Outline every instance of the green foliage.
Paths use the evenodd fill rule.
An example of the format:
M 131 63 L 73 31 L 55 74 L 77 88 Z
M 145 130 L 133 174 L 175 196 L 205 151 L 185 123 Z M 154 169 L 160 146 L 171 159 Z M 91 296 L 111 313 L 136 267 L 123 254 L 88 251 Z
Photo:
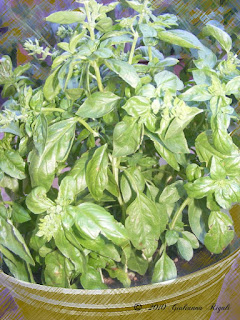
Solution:
M 12 200 L 0 203 L 0 250 L 10 273 L 19 279 L 34 282 L 37 269 L 41 271 L 42 284 L 67 288 L 104 289 L 108 287 L 103 278 L 108 276 L 126 287 L 131 287 L 131 274 L 152 276 L 152 282 L 159 282 L 176 278 L 177 270 L 172 255 L 173 251 L 187 261 L 191 260 L 200 242 L 212 253 L 220 254 L 233 239 L 232 220 L 220 209 L 229 209 L 233 203 L 240 202 L 240 165 L 239 148 L 234 131 L 230 132 L 230 127 L 240 120 L 234 105 L 240 96 L 240 62 L 232 51 L 232 41 L 229 35 L 216 25 L 206 24 L 202 36 L 214 38 L 227 56 L 222 60 L 222 52 L 212 51 L 203 40 L 184 30 L 179 29 L 176 16 L 168 14 L 154 16 L 149 1 L 126 1 L 127 5 L 137 12 L 133 17 L 113 22 L 109 13 L 117 4 L 102 5 L 93 0 L 89 1 L 79 0 L 82 5 L 80 11 L 62 11 L 51 14 L 46 20 L 53 23 L 64 24 L 78 23 L 74 29 L 66 29 L 62 25 L 58 34 L 64 35 L 55 52 L 43 51 L 52 58 L 51 70 L 44 84 L 35 87 L 28 78 L 22 75 L 31 65 L 20 66 L 13 71 L 11 59 L 5 55 L 0 61 L 0 80 L 3 87 L 2 96 L 8 98 L 0 114 L 0 131 L 3 137 L 0 141 L 0 184 Z M 166 57 L 157 48 L 158 43 L 179 46 L 192 59 L 184 61 L 186 68 L 178 76 L 173 72 L 179 61 L 172 57 Z M 28 41 L 27 47 L 35 52 L 43 53 L 42 48 Z

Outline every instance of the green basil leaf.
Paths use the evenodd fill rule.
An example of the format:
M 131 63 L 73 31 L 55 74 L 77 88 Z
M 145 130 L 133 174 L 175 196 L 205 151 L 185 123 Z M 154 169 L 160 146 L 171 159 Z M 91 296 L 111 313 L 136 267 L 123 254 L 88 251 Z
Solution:
M 213 211 L 210 215 L 208 222 L 210 230 L 209 230 L 204 239 L 204 243 L 207 249 L 211 252 L 217 254 L 221 253 L 229 244 L 233 239 L 234 237 L 234 231 L 229 229 L 230 226 L 232 226 L 232 220 L 225 214 L 221 212 Z
M 60 205 L 65 206 L 72 203 L 75 199 L 76 193 L 76 183 L 75 179 L 71 176 L 66 176 L 61 182 L 59 189 L 59 191 L 57 201 Z
M 109 241 L 104 237 L 100 234 L 97 238 L 93 239 L 85 238 L 78 234 L 80 233 L 75 232 L 76 237 L 77 241 L 81 244 L 82 247 L 95 252 L 104 257 L 109 258 L 115 261 L 120 262 L 121 259 L 117 249 L 113 243 Z
M 14 222 L 19 223 L 23 223 L 28 221 L 31 220 L 31 217 L 26 209 L 16 202 L 15 201 L 12 205 L 12 217 L 11 217 Z
M 43 187 L 40 186 L 35 188 L 27 195 L 26 200 L 26 204 L 27 206 L 30 211 L 36 214 L 38 214 L 42 213 L 46 211 L 50 208 L 55 205 L 53 201 L 48 198 L 46 194 L 47 192 L 47 190 Z
M 187 192 L 189 197 L 192 198 L 200 199 L 206 196 L 210 193 L 213 193 L 215 190 L 215 181 L 213 180 L 209 177 L 202 177 L 192 182 L 194 183 L 188 183 L 184 185 L 184 189 L 185 188 Z
M 186 192 L 183 185 L 183 181 L 179 180 L 181 181 L 177 181 L 165 187 L 163 191 L 160 196 L 159 201 L 163 203 L 174 203 L 178 201 L 179 199 L 183 198 L 186 194 Z
M 62 24 L 66 24 L 79 23 L 83 23 L 86 17 L 86 15 L 80 12 L 76 11 L 59 11 L 49 15 L 49 16 L 45 18 L 46 21 L 54 23 Z
M 103 208 L 93 203 L 83 203 L 76 207 L 68 206 L 67 210 L 69 214 L 74 217 L 76 226 L 80 232 L 84 233 L 84 236 L 92 239 L 96 239 L 100 232 L 107 238 L 115 244 L 120 246 L 124 246 L 128 241 L 128 235 L 126 230 L 122 224 L 116 221 L 112 215 Z
M 6 207 L 2 204 L 0 204 L 0 217 L 4 218 L 2 219 L 7 219 L 8 217 L 8 212 Z
M 122 108 L 126 110 L 126 111 L 129 115 L 137 118 L 146 116 L 150 111 L 151 110 L 150 103 L 150 99 L 140 96 L 134 96 L 127 100 L 127 101 Z
M 127 213 L 128 217 L 126 218 L 125 225 L 129 233 L 130 239 L 135 248 L 143 251 L 146 257 L 151 257 L 155 251 L 158 245 L 158 240 L 160 236 L 160 220 L 158 212 L 155 203 L 142 193 L 139 193 L 134 201 L 129 205 L 127 209 Z
M 164 160 L 168 162 L 168 164 L 176 170 L 179 171 L 180 169 L 180 168 L 175 157 L 174 153 L 169 150 L 164 144 L 163 142 L 158 135 L 154 134 L 149 131 L 146 131 L 146 133 L 154 143 L 155 148 L 160 155 L 161 155 Z
M 60 70 L 61 66 L 59 66 L 48 76 L 43 87 L 43 91 L 45 98 L 49 101 L 53 100 L 58 94 L 60 91 L 60 87 L 58 81 L 57 75 L 59 70 Z
M 141 275 L 144 275 L 146 272 L 148 268 L 148 261 L 145 259 L 143 257 L 141 252 L 134 249 L 131 249 L 130 256 L 127 261 L 127 265 L 129 269 L 136 272 Z
M 86 188 L 87 188 L 86 177 L 86 167 L 89 160 L 89 152 L 85 152 L 80 158 L 75 161 L 74 165 L 70 171 L 69 172 L 67 176 L 74 178 L 75 182 L 75 188 L 76 194 L 80 193 L 82 191 Z
M 106 190 L 116 197 L 120 196 L 119 195 L 119 189 L 114 177 L 112 173 L 108 167 L 107 171 L 108 177 L 108 183 L 106 187 Z
M 56 167 L 58 162 L 64 162 L 68 155 L 70 150 L 75 136 L 75 132 L 76 118 L 70 118 L 72 119 L 63 120 L 53 124 L 48 129 L 48 135 L 46 143 L 45 148 L 42 154 L 38 154 L 37 150 L 33 149 L 30 154 L 28 160 L 30 162 L 29 169 L 32 187 L 39 186 L 43 186 L 48 191 L 52 184 L 55 174 Z
M 207 23 L 207 24 L 203 29 L 202 31 L 204 35 L 209 36 L 209 35 L 214 37 L 220 44 L 224 50 L 225 49 L 228 53 L 231 50 L 232 46 L 232 40 L 231 38 L 226 32 L 214 25 L 209 23 Z
M 136 0 L 132 0 L 130 1 L 126 0 L 126 1 L 130 8 L 131 7 L 133 9 L 138 12 L 142 12 L 142 11 L 144 7 L 144 5 L 138 1 Z
M 153 38 L 157 36 L 157 32 L 154 28 L 147 24 L 143 24 L 143 23 L 139 25 L 139 28 L 142 34 L 142 35 L 144 38 L 147 37 Z
M 201 42 L 199 41 L 197 37 L 196 37 L 191 33 L 184 30 L 176 29 L 175 30 L 163 31 L 158 32 L 158 37 L 159 39 L 171 44 L 174 44 L 182 47 L 189 48 L 194 48 L 199 49 L 203 46 Z
M 201 162 L 206 162 L 207 167 L 213 155 L 218 158 L 220 159 L 224 159 L 225 157 L 221 152 L 217 151 L 215 147 L 214 148 L 212 132 L 209 130 L 199 134 L 195 141 L 195 145 L 197 154 Z
M 210 175 L 213 180 L 221 180 L 226 178 L 226 171 L 222 163 L 219 159 L 214 156 L 213 155 L 211 162 L 210 171 Z
M 26 178 L 25 169 L 25 164 L 22 158 L 19 154 L 18 151 L 12 150 L 5 150 L 4 152 L 0 150 L 0 169 L 5 173 L 14 178 L 21 180 Z
M 182 231 L 182 235 L 183 239 L 188 240 L 186 241 L 190 242 L 191 245 L 193 249 L 195 249 L 199 248 L 199 243 L 195 235 L 192 233 L 188 231 Z
M 165 70 L 158 73 L 154 76 L 154 79 L 156 83 L 158 88 L 161 88 L 161 90 L 165 90 L 169 89 L 173 91 L 180 90 L 184 89 L 184 85 L 182 81 L 173 73 L 169 71 Z
M 238 76 L 232 79 L 226 84 L 226 88 L 225 88 L 227 96 L 228 95 L 232 95 L 230 94 L 239 95 L 240 91 L 240 76 Z
M 140 145 L 142 128 L 142 125 L 137 122 L 135 118 L 129 117 L 125 117 L 124 120 L 119 122 L 115 127 L 113 133 L 113 156 L 116 157 L 125 156 L 133 153 L 136 152 Z
M 202 243 L 204 243 L 204 238 L 207 233 L 208 229 L 208 219 L 210 212 L 206 205 L 206 200 L 204 199 L 196 200 L 198 199 L 192 199 L 188 207 L 188 218 L 191 229 L 195 235 L 199 240 Z
M 105 91 L 107 92 L 96 92 L 92 94 L 92 95 L 88 97 L 78 110 L 76 114 L 83 118 L 99 118 L 112 111 L 116 106 L 120 97 L 111 92 Z
M 187 90 L 179 96 L 179 98 L 184 100 L 185 101 L 207 101 L 211 99 L 212 97 L 212 96 L 207 90 L 208 86 L 205 84 L 198 84 L 200 85 L 196 85 Z
M 221 207 L 229 210 L 234 202 L 239 202 L 240 200 L 240 186 L 238 181 L 226 179 L 224 180 L 220 180 L 216 185 L 215 193 L 214 193 L 216 201 Z
M 107 285 L 102 282 L 100 271 L 91 266 L 87 266 L 87 270 L 80 276 L 80 282 L 84 289 L 93 290 L 107 289 L 108 288 Z
M 83 266 L 85 262 L 85 258 L 82 252 L 81 252 L 66 239 L 64 232 L 65 231 L 61 228 L 56 234 L 55 232 L 54 239 L 55 243 L 61 253 L 72 262 L 75 268 L 76 275 L 78 275 L 84 271 L 84 270 Z
M 42 114 L 40 114 L 36 119 L 35 126 L 34 124 L 33 139 L 35 147 L 39 153 L 40 154 L 42 153 L 45 147 L 47 139 L 48 125 L 46 117 Z
M 16 255 L 0 244 L 0 252 L 2 253 L 4 261 L 9 269 L 10 273 L 17 279 L 28 282 L 33 282 L 31 277 L 29 273 L 29 268 L 27 268 L 27 266 L 24 260 L 23 260 Z
M 116 278 L 122 283 L 125 288 L 129 288 L 131 284 L 131 281 L 128 275 L 123 269 L 117 268 L 112 269 L 108 268 L 106 269 L 109 274 L 110 277 L 112 278 Z
M 166 253 L 164 251 L 161 257 L 157 262 L 154 268 L 152 279 L 152 283 L 162 282 L 168 280 L 175 279 L 177 276 L 177 270 L 174 262 Z
M 2 245 L 12 252 L 20 257 L 28 263 L 35 265 L 35 263 L 25 242 L 22 236 L 18 230 L 12 225 L 11 221 L 7 221 L 0 216 L 0 244 Z
M 97 200 L 99 200 L 103 194 L 103 192 L 106 188 L 108 183 L 108 176 L 107 171 L 108 165 L 107 144 L 105 144 L 97 149 L 94 153 L 90 161 L 88 162 L 86 170 L 86 180 L 88 188 L 92 196 Z
M 121 78 L 131 86 L 131 87 L 136 88 L 138 85 L 140 81 L 140 79 L 138 75 L 133 66 L 128 63 L 124 61 L 113 59 L 107 59 L 109 60 L 104 60 L 104 62 L 108 68 L 114 72 L 119 75 L 120 79 Z
M 187 261 L 190 261 L 192 259 L 193 255 L 193 249 L 191 243 L 187 240 L 183 238 L 179 238 L 177 242 L 177 248 L 179 253 L 181 257 Z
M 174 245 L 176 242 L 177 244 L 177 242 L 179 238 L 179 233 L 177 231 L 173 230 L 167 230 L 165 235 L 165 239 L 168 246 Z
M 68 276 L 67 267 L 67 260 L 59 251 L 55 250 L 55 251 L 48 253 L 45 258 L 45 262 L 44 277 L 46 285 L 57 287 L 68 288 L 70 287 L 70 280 Z

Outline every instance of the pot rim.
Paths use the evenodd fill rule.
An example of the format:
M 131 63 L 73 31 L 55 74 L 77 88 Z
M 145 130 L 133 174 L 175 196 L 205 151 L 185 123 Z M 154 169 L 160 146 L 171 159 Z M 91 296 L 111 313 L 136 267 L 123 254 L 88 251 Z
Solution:
M 129 293 L 140 292 L 146 290 L 150 290 L 157 287 L 161 288 L 173 283 L 181 281 L 183 282 L 193 278 L 193 277 L 197 277 L 204 273 L 208 272 L 209 268 L 216 268 L 218 264 L 225 262 L 228 260 L 232 260 L 234 256 L 234 260 L 240 252 L 240 237 L 236 236 L 233 242 L 235 243 L 235 247 L 232 252 L 227 255 L 223 258 L 218 261 L 213 263 L 198 270 L 176 278 L 162 282 L 136 286 L 128 288 L 118 288 L 98 289 L 100 290 L 94 289 L 77 289 L 57 287 L 48 286 L 40 284 L 27 282 L 22 280 L 20 280 L 3 272 L 3 271 L 0 267 L 0 286 L 1 284 L 1 278 L 4 278 L 14 284 L 20 284 L 24 287 L 29 287 L 34 290 L 37 290 L 47 292 L 57 292 L 61 294 L 82 295 L 108 295 L 115 292 L 120 294 Z

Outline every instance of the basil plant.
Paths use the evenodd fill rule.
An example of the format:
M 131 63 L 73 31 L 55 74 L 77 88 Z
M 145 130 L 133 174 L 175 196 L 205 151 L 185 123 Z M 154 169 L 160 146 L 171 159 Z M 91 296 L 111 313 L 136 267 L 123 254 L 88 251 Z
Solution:
M 45 19 L 59 25 L 58 33 L 64 41 L 58 43 L 54 51 L 40 46 L 38 41 L 25 41 L 25 48 L 32 55 L 52 60 L 50 73 L 42 85 L 25 75 L 32 63 L 19 66 L 13 70 L 11 60 L 7 55 L 0 59 L 0 83 L 2 87 L 2 96 L 6 98 L 0 116 L 0 185 L 5 192 L 0 201 L 0 247 L 3 270 L 20 280 L 58 287 L 92 289 L 103 289 L 113 286 L 129 287 L 146 281 L 154 283 L 177 278 L 176 257 L 190 261 L 196 249 L 207 248 L 211 253 L 220 254 L 234 239 L 233 222 L 227 213 L 233 204 L 240 201 L 240 141 L 237 135 L 239 117 L 235 108 L 240 97 L 240 61 L 232 51 L 232 40 L 224 30 L 210 23 L 203 28 L 201 41 L 191 33 L 178 29 L 178 18 L 171 14 L 154 15 L 149 1 L 125 1 L 135 11 L 135 15 L 114 21 L 110 17 L 118 2 L 103 5 L 94 0 L 77 0 L 80 10 L 55 12 Z M 182 79 L 175 72 L 180 62 L 173 56 L 166 56 L 156 48 L 163 42 L 183 48 L 184 56 L 191 60 L 187 70 L 187 76 Z M 213 53 L 206 45 L 210 40 L 215 42 L 219 54 Z M 68 32 L 70 24 L 75 27 Z

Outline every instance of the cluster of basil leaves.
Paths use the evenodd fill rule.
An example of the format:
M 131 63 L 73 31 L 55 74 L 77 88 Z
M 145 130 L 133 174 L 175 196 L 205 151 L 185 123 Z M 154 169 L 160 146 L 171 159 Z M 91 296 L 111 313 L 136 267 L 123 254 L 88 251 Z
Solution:
M 150 276 L 153 283 L 175 278 L 178 273 L 173 259 L 177 254 L 188 262 L 193 256 L 193 250 L 203 245 L 212 253 L 219 254 L 233 239 L 232 221 L 224 211 L 240 200 L 240 168 L 239 139 L 228 131 L 231 123 L 239 121 L 239 116 L 232 105 L 240 96 L 240 62 L 231 50 L 232 42 L 228 34 L 216 26 L 209 24 L 202 30 L 205 36 L 215 38 L 221 47 L 220 52 L 226 54 L 225 58 L 220 59 L 197 38 L 187 31 L 177 29 L 177 17 L 169 14 L 154 16 L 148 1 L 125 1 L 137 12 L 136 16 L 121 19 L 114 24 L 108 14 L 117 4 L 102 5 L 93 0 L 79 0 L 80 11 L 62 11 L 51 14 L 46 21 L 65 25 L 76 23 L 75 32 L 64 42 L 58 43 L 58 49 L 53 55 L 52 70 L 43 86 L 34 87 L 30 79 L 22 75 L 32 64 L 19 65 L 13 72 L 10 58 L 3 55 L 0 65 L 0 83 L 3 87 L 2 95 L 8 98 L 0 115 L 0 132 L 5 133 L 0 143 L 0 185 L 10 197 L 11 201 L 0 199 L 0 250 L 5 264 L 12 275 L 19 279 L 54 286 L 71 288 L 102 289 L 107 288 L 103 277 L 116 278 L 125 287 L 132 285 L 128 272 Z M 172 57 L 165 57 L 155 47 L 161 41 L 183 47 L 187 55 L 192 57 L 191 80 L 184 82 L 172 71 L 179 61 Z M 57 177 L 59 188 L 53 182 Z

